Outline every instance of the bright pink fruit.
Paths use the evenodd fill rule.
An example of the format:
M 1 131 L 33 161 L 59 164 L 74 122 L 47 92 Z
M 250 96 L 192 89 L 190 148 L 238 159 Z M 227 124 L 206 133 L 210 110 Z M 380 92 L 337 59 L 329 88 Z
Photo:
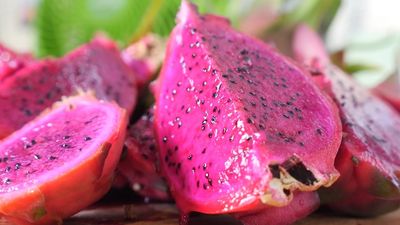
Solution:
M 0 142 L 0 216 L 5 218 L 16 224 L 60 224 L 62 218 L 68 217 L 93 203 L 103 196 L 110 188 L 116 165 L 120 157 L 128 119 L 125 111 L 115 104 L 99 101 L 91 97 L 86 96 L 66 99 L 59 103 L 55 104 L 51 110 L 47 110 L 43 114 Z
M 0 44 L 0 82 L 2 82 L 11 75 L 15 73 L 18 70 L 24 67 L 28 64 L 32 63 L 33 60 L 32 60 L 30 55 L 26 54 L 18 54 L 12 51 L 4 46 Z
M 373 90 L 375 94 L 376 94 L 383 99 L 393 106 L 399 113 L 400 111 L 400 72 L 397 72 L 391 76 L 385 81 L 379 85 Z
M 58 60 L 47 60 L 36 63 L 22 69 L 17 72 L 11 77 L 0 84 L 0 104 L 4 107 L 0 114 L 0 138 L 4 137 L 19 128 L 39 114 L 41 111 L 50 106 L 56 101 L 60 100 L 62 96 L 68 96 L 83 90 L 93 90 L 98 98 L 115 101 L 130 113 L 135 105 L 136 101 L 136 85 L 134 76 L 121 59 L 118 51 L 113 43 L 104 39 L 96 39 L 91 42 L 75 50 L 63 58 Z
M 174 29 L 170 37 L 166 56 L 160 76 L 155 86 L 156 107 L 155 112 L 155 130 L 161 158 L 161 168 L 168 181 L 173 195 L 180 209 L 185 213 L 192 211 L 207 213 L 222 213 L 252 210 L 265 207 L 265 205 L 282 206 L 289 204 L 295 190 L 312 191 L 323 185 L 331 185 L 339 176 L 334 167 L 334 160 L 341 140 L 341 128 L 338 113 L 332 102 L 315 85 L 308 73 L 267 45 L 232 29 L 226 19 L 212 15 L 200 16 L 193 5 L 183 1 L 178 17 L 178 24 Z
M 343 126 L 343 140 L 335 164 L 341 175 L 340 179 L 329 189 L 323 192 L 330 203 L 330 207 L 348 214 L 360 216 L 371 216 L 380 214 L 397 208 L 400 204 L 400 116 L 396 111 L 379 98 L 375 97 L 372 93 L 356 84 L 351 78 L 338 68 L 326 61 L 327 55 L 322 43 L 316 33 L 306 26 L 302 26 L 295 32 L 295 48 L 299 59 L 306 62 L 317 61 L 321 62 L 317 68 L 309 65 L 319 83 L 325 91 L 332 96 L 340 110 L 341 119 Z M 304 55 L 300 40 L 319 40 L 313 43 L 315 48 L 304 48 Z
M 237 219 L 241 220 L 244 225 L 257 225 L 261 224 L 274 225 L 287 225 L 291 224 L 300 219 L 302 219 L 316 210 L 319 206 L 319 198 L 317 192 L 299 192 L 294 194 L 294 198 L 289 205 L 282 207 L 267 207 L 258 211 L 242 213 L 237 213 L 234 215 Z
M 152 198 L 150 199 L 166 200 L 170 198 L 167 187 L 160 175 L 157 166 L 159 163 L 158 153 L 156 147 L 156 141 L 154 136 L 153 123 L 153 108 L 152 108 L 147 112 L 132 126 L 128 130 L 128 135 L 125 141 L 125 145 L 126 155 L 123 157 L 118 166 L 118 170 L 129 182 L 132 189 L 145 197 Z

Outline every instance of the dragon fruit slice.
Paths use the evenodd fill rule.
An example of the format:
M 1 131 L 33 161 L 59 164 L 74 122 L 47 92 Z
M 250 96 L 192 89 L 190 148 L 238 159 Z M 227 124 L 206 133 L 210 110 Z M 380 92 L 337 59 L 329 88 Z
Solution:
M 115 104 L 99 101 L 91 97 L 83 96 L 67 99 L 55 104 L 52 109 L 47 111 L 31 122 L 5 139 L 0 144 L 0 214 L 15 224 L 58 224 L 62 219 L 75 213 L 97 200 L 109 190 L 113 177 L 113 173 L 121 153 L 127 122 L 127 112 Z
M 258 211 L 247 213 L 236 213 L 234 216 L 238 219 L 245 225 L 258 225 L 262 220 L 262 224 L 275 225 L 288 225 L 293 223 L 298 220 L 302 219 L 313 212 L 318 209 L 319 205 L 319 195 L 315 192 L 299 192 L 295 193 L 293 199 L 289 205 L 282 207 L 268 207 Z
M 0 117 L 0 138 L 4 137 L 19 128 L 39 114 L 43 110 L 59 100 L 64 96 L 68 96 L 75 93 L 79 90 L 94 90 L 97 97 L 101 99 L 114 100 L 127 110 L 128 114 L 132 111 L 136 101 L 136 86 L 134 76 L 126 65 L 125 65 L 113 43 L 104 39 L 96 39 L 91 42 L 79 48 L 60 60 L 47 60 L 36 63 L 20 70 L 11 77 L 0 84 L 0 105 L 3 106 Z
M 373 88 L 373 92 L 393 106 L 399 113 L 400 111 L 400 72 L 399 69 L 396 73 L 391 76 L 385 81 L 374 89 Z
M 331 207 L 337 210 L 348 214 L 360 216 L 369 216 L 378 215 L 392 210 L 400 206 L 400 116 L 396 111 L 379 98 L 375 97 L 372 93 L 356 84 L 353 80 L 333 65 L 329 61 L 322 42 L 316 33 L 303 24 L 297 29 L 294 39 L 294 48 L 298 59 L 303 60 L 307 58 L 306 62 L 319 61 L 316 65 L 310 65 L 319 83 L 334 99 L 340 110 L 344 136 L 335 164 L 341 175 L 340 179 L 329 189 L 323 192 L 329 202 Z M 311 45 L 310 40 L 314 40 L 311 47 L 303 48 L 305 42 Z
M 145 197 L 161 200 L 167 200 L 170 198 L 168 192 L 166 184 L 158 173 L 157 165 L 159 161 L 156 146 L 156 141 L 154 136 L 153 123 L 153 107 L 148 112 L 143 115 L 135 124 L 128 129 L 128 135 L 125 141 L 126 154 L 124 158 L 123 157 L 118 165 L 118 170 L 129 182 L 132 189 Z
M 161 168 L 169 183 L 172 194 L 183 213 L 194 211 L 206 213 L 223 213 L 250 210 L 266 205 L 281 206 L 287 205 L 291 200 L 293 190 L 313 191 L 322 185 L 330 186 L 337 178 L 338 174 L 334 167 L 334 160 L 341 140 L 341 126 L 337 110 L 329 99 L 315 85 L 308 73 L 267 45 L 232 29 L 226 19 L 212 15 L 199 16 L 196 7 L 183 0 L 178 17 L 178 24 L 173 31 L 168 44 L 166 58 L 159 78 L 154 86 L 156 100 L 155 121 L 156 137 L 160 152 Z
M 31 56 L 27 54 L 18 54 L 12 51 L 6 47 L 0 44 L 0 82 L 7 78 L 18 70 L 22 68 L 32 62 Z
M 152 79 L 159 69 L 162 63 L 164 57 L 165 47 L 165 40 L 158 36 L 154 34 L 148 34 L 138 41 L 132 44 L 125 49 L 121 52 L 121 56 L 124 61 L 132 70 L 136 75 L 137 84 L 140 90 L 147 85 Z

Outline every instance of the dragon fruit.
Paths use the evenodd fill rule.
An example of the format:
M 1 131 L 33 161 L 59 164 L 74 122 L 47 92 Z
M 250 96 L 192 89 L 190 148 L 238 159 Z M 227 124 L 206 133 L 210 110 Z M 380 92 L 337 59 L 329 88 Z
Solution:
M 153 199 L 164 200 L 168 200 L 169 196 L 166 184 L 158 173 L 157 165 L 159 161 L 156 146 L 156 141 L 154 136 L 153 123 L 153 108 L 152 108 L 147 112 L 133 125 L 128 130 L 127 137 L 124 145 L 126 152 L 125 158 L 124 156 L 118 165 L 118 170 L 129 182 L 132 189 L 145 197 Z
M 308 63 L 322 89 L 323 89 L 333 97 L 340 111 L 341 120 L 343 125 L 343 140 L 335 164 L 341 175 L 338 181 L 330 188 L 321 192 L 330 207 L 344 213 L 359 216 L 375 216 L 395 209 L 400 206 L 400 116 L 396 111 L 379 98 L 375 97 L 372 93 L 358 85 L 342 71 L 330 63 L 322 42 L 316 33 L 303 24 L 296 31 L 294 38 L 294 48 L 297 58 Z
M 121 56 L 124 61 L 132 70 L 136 75 L 137 84 L 140 89 L 144 88 L 152 79 L 161 66 L 162 61 L 164 57 L 165 47 L 165 41 L 160 37 L 154 34 L 148 34 L 138 41 L 132 44 L 125 49 L 121 52 Z
M 134 76 L 126 65 L 125 65 L 113 43 L 104 39 L 96 39 L 91 42 L 77 49 L 63 58 L 58 60 L 46 60 L 33 64 L 18 71 L 11 77 L 0 84 L 0 105 L 5 106 L 1 112 L 0 121 L 0 139 L 21 127 L 36 116 L 43 110 L 59 100 L 64 96 L 68 96 L 77 92 L 77 90 L 94 90 L 97 97 L 101 99 L 114 100 L 131 113 L 136 101 L 136 86 Z
M 155 117 L 154 121 L 157 141 L 160 153 L 161 169 L 169 184 L 173 196 L 183 214 L 193 211 L 213 214 L 244 211 L 271 206 L 285 206 L 291 201 L 295 190 L 312 191 L 323 185 L 329 186 L 337 179 L 338 173 L 334 167 L 334 160 L 341 141 L 341 126 L 338 112 L 332 101 L 319 90 L 308 73 L 264 43 L 233 30 L 226 19 L 213 15 L 199 15 L 195 6 L 183 0 L 177 22 L 169 40 L 166 56 L 160 76 L 153 86 L 156 100 Z
M 18 70 L 24 67 L 29 64 L 33 61 L 30 55 L 26 54 L 18 54 L 12 51 L 6 47 L 0 44 L 0 82 L 7 78 Z
M 391 76 L 385 81 L 372 90 L 374 91 L 373 92 L 393 106 L 399 113 L 400 111 L 400 73 L 399 69 L 396 73 Z
M 80 96 L 63 100 L 17 131 L 3 140 L 0 144 L 0 215 L 16 224 L 59 224 L 62 218 L 72 215 L 100 198 L 109 190 L 113 177 L 113 172 L 120 157 L 127 124 L 127 116 L 126 111 L 115 104 L 97 100 L 89 96 Z
M 238 219 L 245 225 L 258 225 L 262 220 L 262 224 L 275 225 L 287 225 L 291 224 L 300 219 L 305 218 L 305 216 L 310 214 L 316 210 L 319 206 L 319 195 L 315 192 L 299 192 L 295 193 L 293 199 L 289 205 L 282 207 L 268 207 L 261 210 L 257 210 L 253 212 L 240 213 L 236 213 L 234 216 Z

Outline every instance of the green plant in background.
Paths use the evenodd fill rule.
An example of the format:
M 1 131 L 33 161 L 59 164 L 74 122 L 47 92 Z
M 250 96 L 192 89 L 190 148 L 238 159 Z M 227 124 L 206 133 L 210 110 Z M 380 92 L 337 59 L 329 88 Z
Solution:
M 167 36 L 175 24 L 175 16 L 180 4 L 180 0 L 76 0 L 42 0 L 39 5 L 36 24 L 38 29 L 38 56 L 44 56 L 51 55 L 56 56 L 60 56 L 79 45 L 90 40 L 96 32 L 100 31 L 105 33 L 118 42 L 121 46 L 125 46 L 133 41 L 137 40 L 145 34 L 151 32 L 158 34 L 162 36 Z M 230 18 L 236 18 L 239 13 L 244 11 L 234 6 L 230 0 L 198 0 L 194 3 L 198 4 L 201 11 L 215 12 L 224 15 L 229 15 Z M 242 1 L 245 2 L 253 2 L 251 1 Z
M 39 56 L 60 56 L 81 44 L 88 41 L 98 32 L 103 32 L 116 41 L 122 48 L 130 43 L 137 40 L 148 32 L 152 32 L 162 36 L 167 36 L 175 24 L 175 16 L 181 0 L 40 0 L 36 22 L 38 33 L 38 48 L 37 52 Z M 314 0 L 269 0 L 270 4 L 277 4 L 281 6 L 280 15 L 272 27 L 266 28 L 268 34 L 275 30 L 284 30 L 299 22 L 306 22 L 314 27 L 326 29 L 335 14 L 341 0 L 328 0 L 324 1 Z M 267 0 L 192 0 L 198 5 L 201 12 L 214 13 L 228 17 L 232 22 L 234 26 L 238 26 L 241 19 L 250 13 L 258 3 Z

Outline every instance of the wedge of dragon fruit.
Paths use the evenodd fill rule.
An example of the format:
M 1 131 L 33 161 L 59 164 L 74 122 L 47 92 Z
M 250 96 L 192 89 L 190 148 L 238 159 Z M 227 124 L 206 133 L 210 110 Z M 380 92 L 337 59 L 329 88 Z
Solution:
M 33 60 L 29 54 L 18 54 L 9 49 L 3 45 L 0 44 L 0 82 L 2 82 L 11 75 L 15 73 L 18 70 L 33 62 Z
M 125 110 L 115 104 L 97 100 L 93 97 L 87 96 L 80 96 L 66 99 L 54 105 L 51 110 L 47 110 L 37 118 L 9 136 L 0 143 L 0 217 L 4 217 L 14 224 L 60 224 L 62 218 L 66 218 L 93 203 L 105 194 L 110 188 L 115 168 L 120 156 L 125 136 L 126 127 L 128 118 Z
M 98 98 L 115 101 L 128 111 L 129 115 L 135 106 L 137 89 L 134 75 L 122 60 L 114 44 L 114 43 L 103 38 L 98 38 L 72 52 L 63 58 L 58 60 L 46 60 L 35 63 L 18 71 L 11 77 L 0 83 L 0 105 L 4 106 L 0 113 L 0 138 L 2 138 L 19 128 L 39 114 L 43 110 L 59 100 L 64 96 L 68 96 L 75 93 L 79 90 L 94 90 Z
M 315 32 L 305 25 L 300 25 L 295 33 L 293 47 L 297 59 L 307 63 L 321 87 L 333 97 L 339 109 L 343 128 L 343 140 L 335 164 L 341 175 L 339 179 L 332 187 L 322 192 L 330 207 L 344 213 L 359 216 L 375 216 L 395 209 L 400 206 L 400 180 L 399 176 L 400 166 L 400 117 L 398 113 L 383 101 L 375 96 L 369 91 L 356 84 L 350 77 L 332 64 L 330 62 L 322 41 Z
M 314 211 L 319 208 L 319 195 L 315 192 L 299 192 L 294 194 L 293 200 L 291 201 L 289 205 L 282 207 L 268 207 L 258 210 L 242 213 L 235 213 L 234 216 L 238 219 L 245 225 L 257 225 L 261 224 L 274 225 L 289 225 L 300 219 L 302 219 Z
M 332 101 L 319 90 L 307 72 L 266 44 L 233 30 L 226 19 L 212 15 L 199 15 L 195 6 L 183 0 L 177 22 L 169 40 L 166 57 L 160 76 L 154 86 L 156 100 L 155 117 L 155 131 L 160 153 L 161 169 L 169 184 L 172 194 L 183 214 L 193 211 L 213 214 L 244 211 L 271 206 L 284 206 L 290 204 L 295 190 L 312 191 L 323 185 L 330 186 L 338 177 L 338 173 L 334 167 L 334 160 L 341 141 L 341 126 L 338 112 Z
M 124 61 L 133 71 L 137 76 L 137 84 L 140 90 L 150 83 L 159 69 L 162 63 L 164 57 L 165 47 L 165 40 L 158 36 L 154 34 L 148 34 L 138 41 L 132 44 L 125 49 L 121 52 L 121 56 Z
M 147 112 L 133 125 L 128 130 L 127 137 L 124 145 L 126 153 L 118 165 L 118 170 L 129 182 L 131 188 L 146 198 L 160 200 L 166 200 L 170 199 L 167 186 L 159 173 L 158 166 L 159 161 L 153 127 L 153 108 L 152 108 Z
M 385 81 L 372 90 L 374 91 L 373 92 L 393 106 L 399 113 L 400 111 L 400 73 L 399 69 Z

